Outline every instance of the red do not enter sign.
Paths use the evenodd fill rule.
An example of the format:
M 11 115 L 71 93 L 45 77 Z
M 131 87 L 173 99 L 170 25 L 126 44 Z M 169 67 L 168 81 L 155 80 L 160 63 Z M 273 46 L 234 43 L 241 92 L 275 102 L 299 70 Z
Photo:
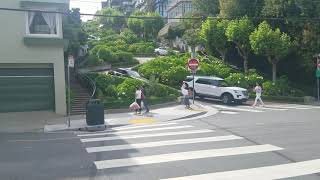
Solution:
M 188 66 L 192 71 L 193 69 L 193 71 L 198 69 L 199 65 L 199 60 L 194 58 L 193 59 L 189 59 L 188 62 Z

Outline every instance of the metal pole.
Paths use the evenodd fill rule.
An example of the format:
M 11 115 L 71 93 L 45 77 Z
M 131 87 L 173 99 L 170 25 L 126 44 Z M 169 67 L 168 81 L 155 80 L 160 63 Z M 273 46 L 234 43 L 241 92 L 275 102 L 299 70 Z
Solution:
M 71 100 L 71 96 L 70 98 L 71 95 L 70 90 L 70 71 L 69 62 L 68 65 L 68 127 L 72 126 L 71 125 L 70 118 L 71 105 L 71 101 L 70 103 Z
M 317 78 L 318 92 L 318 101 L 320 101 L 320 79 L 319 81 L 320 78 Z
M 194 83 L 195 85 L 194 79 L 195 71 L 194 70 L 192 71 L 193 75 L 193 103 L 194 105 L 195 97 L 195 92 Z

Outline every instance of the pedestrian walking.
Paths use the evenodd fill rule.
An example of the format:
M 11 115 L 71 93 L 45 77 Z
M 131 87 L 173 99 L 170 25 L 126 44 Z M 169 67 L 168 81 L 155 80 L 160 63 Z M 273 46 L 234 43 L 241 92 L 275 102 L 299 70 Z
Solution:
M 139 105 L 139 109 L 134 110 L 136 111 L 136 114 L 141 114 L 141 109 L 142 95 L 142 90 L 141 92 L 140 88 L 137 87 L 136 89 L 135 96 L 135 100 L 138 105 Z
M 142 94 L 141 95 L 142 102 L 144 106 L 144 107 L 146 110 L 145 114 L 146 113 L 149 113 L 150 109 L 149 109 L 146 97 L 146 92 L 144 88 L 143 87 L 142 85 L 140 88 Z
M 189 87 L 187 83 L 185 82 L 184 81 L 181 87 L 181 91 L 183 95 L 183 100 L 184 104 L 188 110 L 189 109 L 190 109 L 189 94 Z
M 258 99 L 263 107 L 264 105 L 264 104 L 261 98 L 262 92 L 262 87 L 258 84 L 260 83 L 256 83 L 256 85 L 254 89 L 255 94 L 256 92 L 256 97 L 253 105 L 251 106 L 255 107 L 257 104 Z

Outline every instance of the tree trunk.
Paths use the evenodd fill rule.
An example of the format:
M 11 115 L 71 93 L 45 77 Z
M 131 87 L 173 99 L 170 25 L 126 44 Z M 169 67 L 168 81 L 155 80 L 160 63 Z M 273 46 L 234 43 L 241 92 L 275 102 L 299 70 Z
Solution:
M 273 83 L 277 82 L 276 81 L 276 77 L 277 79 L 276 75 L 277 67 L 277 63 L 272 63 L 272 75 Z
M 191 58 L 195 58 L 196 57 L 195 46 L 191 46 Z
M 243 50 L 239 48 L 240 46 L 241 45 L 237 45 L 237 49 L 239 54 L 243 59 L 244 61 L 244 65 L 243 63 L 244 67 L 244 73 L 247 73 L 248 71 L 248 56 Z
M 244 58 L 244 73 L 247 74 L 248 72 L 248 59 L 245 55 L 243 58 Z
M 225 62 L 226 53 L 224 51 L 220 50 L 219 50 L 216 48 L 217 51 L 220 55 L 222 62 Z
M 221 55 L 223 63 L 225 63 L 225 56 L 226 56 L 224 52 L 222 56 Z

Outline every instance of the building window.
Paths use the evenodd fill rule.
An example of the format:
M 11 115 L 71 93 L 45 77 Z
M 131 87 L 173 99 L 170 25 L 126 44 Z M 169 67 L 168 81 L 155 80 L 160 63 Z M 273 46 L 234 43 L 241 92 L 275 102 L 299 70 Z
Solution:
M 55 36 L 59 35 L 59 17 L 57 13 L 53 13 L 35 12 L 27 12 L 27 34 L 30 35 L 46 35 Z

